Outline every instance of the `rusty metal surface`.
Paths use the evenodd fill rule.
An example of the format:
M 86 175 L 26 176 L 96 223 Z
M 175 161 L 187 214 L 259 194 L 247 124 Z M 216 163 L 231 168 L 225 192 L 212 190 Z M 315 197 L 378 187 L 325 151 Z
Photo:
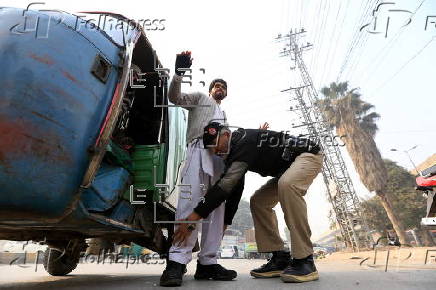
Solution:
M 118 116 L 119 107 L 126 87 L 134 43 L 142 36 L 152 49 L 142 30 L 129 34 L 131 42 L 125 50 L 114 44 L 109 34 L 96 31 L 76 31 L 71 27 L 72 19 L 66 19 L 65 23 L 55 24 L 50 29 L 50 36 L 45 40 L 38 39 L 30 33 L 11 35 L 8 28 L 23 20 L 21 10 L 5 10 L 0 21 L 0 51 L 1 57 L 0 84 L 0 150 L 0 236 L 9 239 L 43 239 L 48 237 L 69 238 L 75 236 L 98 236 L 134 238 L 144 232 L 106 218 L 90 214 L 81 206 L 80 197 L 83 186 L 91 182 L 100 162 Z M 104 83 L 90 73 L 96 56 L 102 56 L 111 66 L 108 80 Z M 99 154 L 91 155 L 89 149 L 96 144 Z
M 100 136 L 98 138 L 97 143 L 95 146 L 95 153 L 92 157 L 87 171 L 82 182 L 82 186 L 86 188 L 89 187 L 98 169 L 102 159 L 105 153 L 106 148 L 110 140 L 111 135 L 119 115 L 124 94 L 127 86 L 131 63 L 133 49 L 134 43 L 129 43 L 126 48 L 124 53 L 123 64 L 123 69 L 120 81 L 117 85 L 110 109 L 105 121 L 103 129 Z
M 111 65 L 108 81 L 104 84 L 90 73 L 96 55 L 101 54 L 111 64 L 120 62 L 119 49 L 106 36 L 94 31 L 85 36 L 64 24 L 51 23 L 48 38 L 41 39 L 35 36 L 35 31 L 30 31 L 19 34 L 12 33 L 10 27 L 23 26 L 24 20 L 22 9 L 2 9 L 2 16 L 0 20 L 0 88 L 0 185 L 0 223 L 5 222 L 31 224 L 36 221 L 50 223 L 55 223 L 72 213 L 77 207 L 81 192 L 79 188 L 89 162 L 88 148 L 94 144 L 109 107 L 118 79 L 118 68 Z

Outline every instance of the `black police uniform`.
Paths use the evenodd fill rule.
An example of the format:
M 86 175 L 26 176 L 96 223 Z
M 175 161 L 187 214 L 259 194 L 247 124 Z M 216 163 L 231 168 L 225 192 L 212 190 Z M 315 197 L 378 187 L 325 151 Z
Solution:
M 252 171 L 264 176 L 280 177 L 284 173 L 299 154 L 306 152 L 316 154 L 320 151 L 320 147 L 316 141 L 309 138 L 302 138 L 293 136 L 280 132 L 258 129 L 244 129 L 240 128 L 232 133 L 229 153 L 225 161 L 225 171 L 219 180 L 209 189 L 204 198 L 197 206 L 194 211 L 203 218 L 207 218 L 209 214 L 223 202 L 226 202 L 225 216 L 224 220 L 227 225 L 231 224 L 241 198 L 244 185 L 244 176 L 247 171 Z

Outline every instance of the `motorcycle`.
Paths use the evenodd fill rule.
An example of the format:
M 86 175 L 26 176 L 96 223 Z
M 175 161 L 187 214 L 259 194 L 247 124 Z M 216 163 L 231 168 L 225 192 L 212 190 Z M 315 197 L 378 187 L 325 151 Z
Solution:
M 416 181 L 417 185 L 416 189 L 423 192 L 427 199 L 427 213 L 425 218 L 422 218 L 421 223 L 424 226 L 430 229 L 436 229 L 436 197 L 435 199 L 436 191 L 436 165 L 434 165 L 422 171 L 418 177 L 416 177 Z

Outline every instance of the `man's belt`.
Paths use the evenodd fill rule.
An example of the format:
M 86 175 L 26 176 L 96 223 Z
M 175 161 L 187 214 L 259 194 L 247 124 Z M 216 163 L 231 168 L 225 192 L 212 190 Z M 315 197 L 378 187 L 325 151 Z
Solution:
M 316 146 L 311 146 L 313 147 L 309 149 L 308 153 L 317 154 L 321 151 L 321 149 L 319 145 L 314 145 Z
M 308 153 L 317 154 L 319 153 L 321 149 L 319 145 L 319 144 L 307 139 L 291 137 L 287 141 L 283 151 L 282 158 L 286 161 L 292 161 L 299 155 L 303 153 Z

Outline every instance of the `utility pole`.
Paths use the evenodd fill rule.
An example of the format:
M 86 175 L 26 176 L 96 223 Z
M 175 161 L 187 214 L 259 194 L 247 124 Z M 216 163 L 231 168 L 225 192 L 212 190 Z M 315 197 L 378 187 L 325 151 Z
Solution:
M 325 155 L 324 164 L 322 171 L 323 177 L 327 190 L 328 198 L 334 211 L 337 223 L 340 228 L 342 236 L 348 247 L 355 251 L 372 246 L 372 241 L 367 224 L 362 213 L 360 202 L 355 191 L 337 142 L 338 136 L 335 136 L 332 129 L 326 121 L 318 104 L 318 95 L 304 62 L 302 56 L 302 52 L 313 47 L 308 43 L 302 46 L 298 43 L 301 37 L 305 32 L 304 29 L 297 31 L 292 31 L 284 36 L 280 35 L 277 38 L 278 41 L 287 41 L 286 46 L 281 53 L 281 56 L 290 56 L 292 63 L 291 68 L 300 79 L 291 87 L 281 92 L 290 91 L 292 104 L 291 111 L 298 112 L 303 124 L 294 127 L 304 127 L 310 138 L 315 138 L 320 144 Z

